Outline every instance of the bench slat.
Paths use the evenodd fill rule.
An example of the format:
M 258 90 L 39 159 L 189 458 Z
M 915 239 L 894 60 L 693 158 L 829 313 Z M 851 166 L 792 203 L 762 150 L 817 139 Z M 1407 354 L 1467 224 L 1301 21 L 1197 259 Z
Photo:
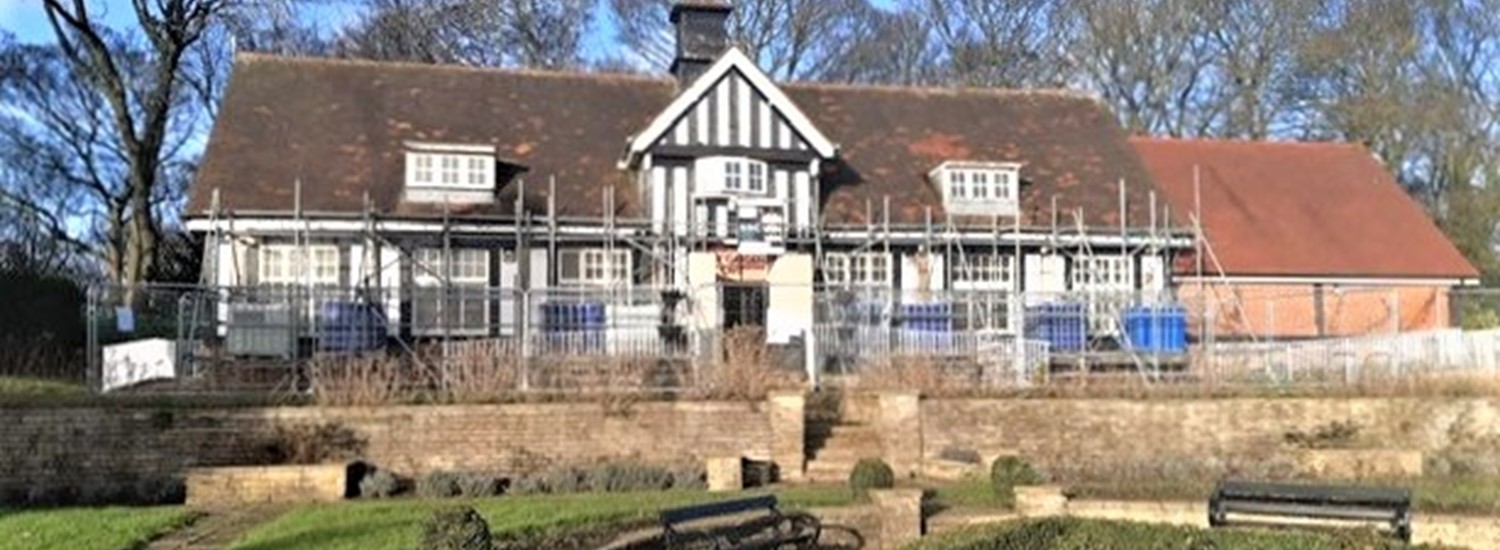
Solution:
M 1222 501 L 1219 510 L 1226 513 L 1235 513 L 1259 515 L 1275 515 L 1330 519 L 1363 520 L 1389 522 L 1399 515 L 1395 510 L 1388 508 L 1378 508 L 1335 506 L 1324 506 L 1289 503 L 1277 503 L 1230 501 Z
M 774 494 L 765 496 L 716 502 L 666 510 L 660 513 L 660 521 L 667 526 L 716 517 L 734 515 L 759 510 L 774 510 L 778 502 Z
M 1254 501 L 1294 502 L 1312 504 L 1345 504 L 1398 507 L 1410 505 L 1410 490 L 1381 487 L 1342 486 L 1236 482 L 1221 482 L 1216 489 L 1214 498 Z

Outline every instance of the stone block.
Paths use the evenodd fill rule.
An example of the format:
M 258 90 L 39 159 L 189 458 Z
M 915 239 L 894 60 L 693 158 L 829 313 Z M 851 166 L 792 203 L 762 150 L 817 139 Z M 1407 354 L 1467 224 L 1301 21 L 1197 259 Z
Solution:
M 885 489 L 869 491 L 869 495 L 878 512 L 880 526 L 879 539 L 881 548 L 898 548 L 923 536 L 922 496 L 924 492 L 920 489 Z
M 922 474 L 926 478 L 943 481 L 957 481 L 983 475 L 984 467 L 978 464 L 938 458 L 924 461 Z
M 186 478 L 186 505 L 202 509 L 229 508 L 245 505 L 332 502 L 342 500 L 345 495 L 347 466 L 340 464 L 327 465 L 305 465 L 199 468 L 189 469 Z
M 800 481 L 804 479 L 806 464 L 805 446 L 806 442 L 806 397 L 802 391 L 782 391 L 770 393 L 767 399 L 770 436 L 771 461 L 777 465 L 781 478 L 788 481 Z
M 744 489 L 743 468 L 743 462 L 741 457 L 720 457 L 708 459 L 706 466 L 708 491 L 716 492 L 738 491 Z
M 1068 502 L 1067 498 L 1063 493 L 1063 487 L 1056 485 L 1036 485 L 1032 486 L 1014 486 L 1016 511 L 1024 517 L 1045 517 L 1061 515 L 1065 513 Z

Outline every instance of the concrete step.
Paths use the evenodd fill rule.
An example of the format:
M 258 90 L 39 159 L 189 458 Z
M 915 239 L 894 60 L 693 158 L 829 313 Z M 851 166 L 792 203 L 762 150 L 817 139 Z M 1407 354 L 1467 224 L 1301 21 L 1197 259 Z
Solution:
M 825 448 L 813 450 L 809 453 L 809 460 L 833 461 L 853 463 L 865 458 L 879 458 L 882 453 L 878 447 L 849 446 L 838 446 L 840 447 Z

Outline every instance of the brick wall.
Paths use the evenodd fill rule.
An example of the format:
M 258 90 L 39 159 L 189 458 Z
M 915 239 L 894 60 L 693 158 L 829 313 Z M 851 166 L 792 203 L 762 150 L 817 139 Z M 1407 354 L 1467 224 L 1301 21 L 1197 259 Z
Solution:
M 1321 289 L 1309 284 L 1208 284 L 1200 294 L 1199 285 L 1188 283 L 1177 288 L 1180 299 L 1195 309 L 1211 301 L 1216 309 L 1214 327 L 1219 337 L 1245 336 L 1312 337 L 1320 335 L 1318 322 L 1322 322 L 1322 335 L 1342 336 L 1392 332 L 1399 325 L 1401 331 L 1424 330 L 1449 327 L 1450 321 L 1448 288 L 1437 286 L 1408 286 L 1337 288 L 1326 286 Z M 1194 326 L 1192 330 L 1200 335 L 1202 327 Z
M 95 409 L 0 409 L 0 500 L 17 501 L 31 491 L 109 491 L 145 479 L 181 475 L 186 468 L 197 466 L 259 465 L 266 461 L 265 445 L 276 426 L 335 424 L 348 428 L 362 444 L 366 461 L 405 475 L 417 475 L 439 468 L 523 473 L 561 464 L 587 463 L 611 457 L 660 464 L 700 463 L 706 457 L 740 455 L 763 460 L 771 458 L 772 436 L 765 403 L 684 402 L 680 403 L 642 403 L 616 409 L 593 403 L 363 408 L 359 409 L 295 408 L 211 410 Z
M 1430 452 L 1442 449 L 1459 440 L 1471 441 L 1500 436 L 1500 400 L 1476 399 L 1283 399 L 1143 400 L 1082 399 L 958 400 L 923 400 L 920 438 L 925 458 L 935 458 L 946 447 L 972 449 L 984 456 L 1015 453 L 1055 471 L 1089 468 L 1133 468 L 1193 469 L 1221 471 L 1233 464 L 1247 464 L 1270 459 L 1284 450 L 1283 436 L 1292 430 L 1308 432 L 1334 421 L 1352 421 L 1360 426 L 1355 445 Z

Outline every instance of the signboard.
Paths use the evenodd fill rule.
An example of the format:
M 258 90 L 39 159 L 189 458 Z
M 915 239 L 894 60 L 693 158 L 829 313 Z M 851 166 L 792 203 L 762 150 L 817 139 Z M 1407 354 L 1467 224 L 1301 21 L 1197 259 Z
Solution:
M 765 282 L 772 263 L 772 257 L 768 255 L 760 255 L 742 254 L 735 250 L 717 250 L 716 254 L 717 258 L 717 272 L 719 280 L 734 282 Z

